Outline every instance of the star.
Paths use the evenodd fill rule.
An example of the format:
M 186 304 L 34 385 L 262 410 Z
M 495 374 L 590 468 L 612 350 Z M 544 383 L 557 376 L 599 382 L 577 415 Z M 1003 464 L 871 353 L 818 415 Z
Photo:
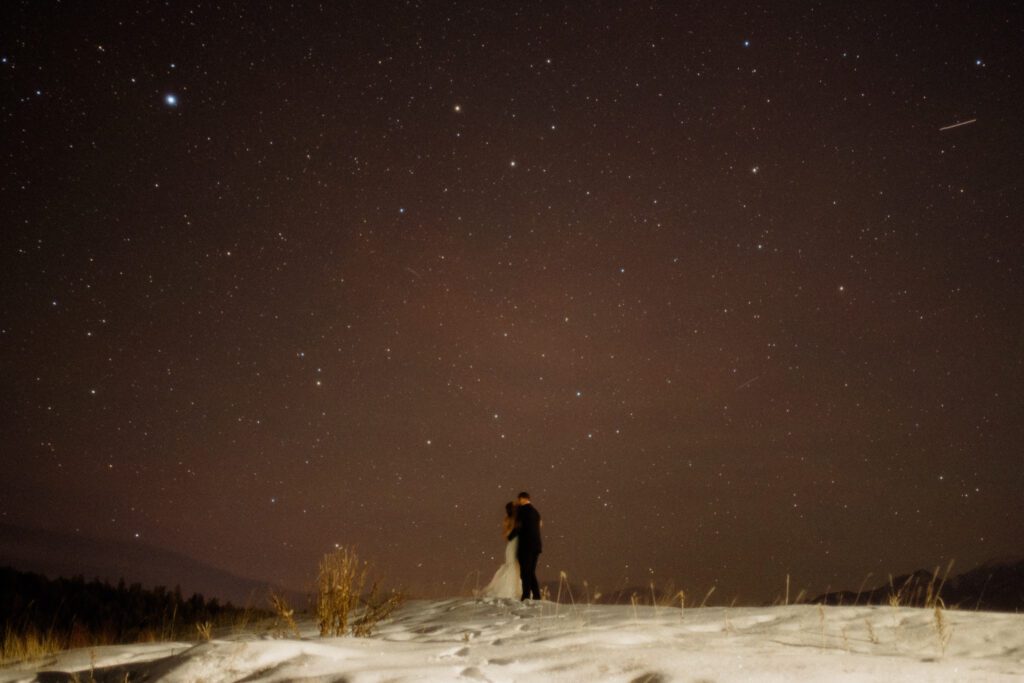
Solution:
M 176 107 L 178 104 L 178 99 L 176 95 L 172 93 L 165 94 L 164 100 L 165 104 L 170 107 Z

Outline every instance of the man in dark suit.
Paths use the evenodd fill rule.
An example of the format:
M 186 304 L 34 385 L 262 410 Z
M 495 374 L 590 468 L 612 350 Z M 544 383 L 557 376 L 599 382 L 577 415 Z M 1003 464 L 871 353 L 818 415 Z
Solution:
M 540 600 L 539 584 L 536 575 L 536 566 L 542 549 L 541 532 L 541 520 L 540 515 L 531 503 L 529 493 L 525 492 L 518 493 L 518 504 L 515 527 L 508 536 L 509 542 L 514 538 L 518 538 L 517 557 L 520 567 L 520 573 L 522 584 L 522 601 L 531 598 Z

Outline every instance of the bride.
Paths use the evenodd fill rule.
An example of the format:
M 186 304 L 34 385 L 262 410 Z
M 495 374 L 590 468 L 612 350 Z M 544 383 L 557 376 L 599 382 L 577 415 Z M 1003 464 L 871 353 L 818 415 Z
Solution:
M 489 584 L 479 592 L 479 597 L 490 598 L 502 598 L 517 599 L 521 592 L 521 582 L 518 562 L 516 557 L 518 537 L 506 542 L 505 551 L 505 562 L 498 569 Z M 508 502 L 505 507 L 506 515 L 502 525 L 502 538 L 506 539 L 515 526 L 516 512 L 516 505 L 512 502 Z

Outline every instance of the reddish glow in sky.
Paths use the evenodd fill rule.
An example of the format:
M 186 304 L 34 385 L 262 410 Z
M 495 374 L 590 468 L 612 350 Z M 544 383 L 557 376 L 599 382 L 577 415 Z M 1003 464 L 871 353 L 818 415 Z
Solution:
M 525 487 L 546 520 L 540 579 L 556 580 L 560 571 L 608 590 L 652 581 L 754 601 L 777 594 L 787 573 L 810 590 L 856 586 L 870 570 L 881 576 L 956 560 L 961 568 L 1022 550 L 1022 394 L 1022 16 L 995 2 L 942 9 L 909 2 L 879 8 L 765 4 L 491 3 L 486 7 L 405 4 L 283 9 L 144 2 L 4 5 L 1 75 L 4 131 L 2 328 L 4 523 L 152 544 L 246 576 L 303 588 L 321 551 L 352 542 L 393 580 L 423 594 L 451 594 L 488 577 L 500 562 L 503 503 Z

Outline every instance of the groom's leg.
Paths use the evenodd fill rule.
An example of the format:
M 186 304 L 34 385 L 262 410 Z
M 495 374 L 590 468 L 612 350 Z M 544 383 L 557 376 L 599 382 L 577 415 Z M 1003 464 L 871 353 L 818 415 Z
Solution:
M 537 554 L 531 554 L 520 559 L 521 576 L 523 585 L 523 592 L 522 599 L 524 600 L 530 597 L 535 599 L 539 599 L 540 595 L 538 583 L 536 575 L 536 566 L 539 558 Z

